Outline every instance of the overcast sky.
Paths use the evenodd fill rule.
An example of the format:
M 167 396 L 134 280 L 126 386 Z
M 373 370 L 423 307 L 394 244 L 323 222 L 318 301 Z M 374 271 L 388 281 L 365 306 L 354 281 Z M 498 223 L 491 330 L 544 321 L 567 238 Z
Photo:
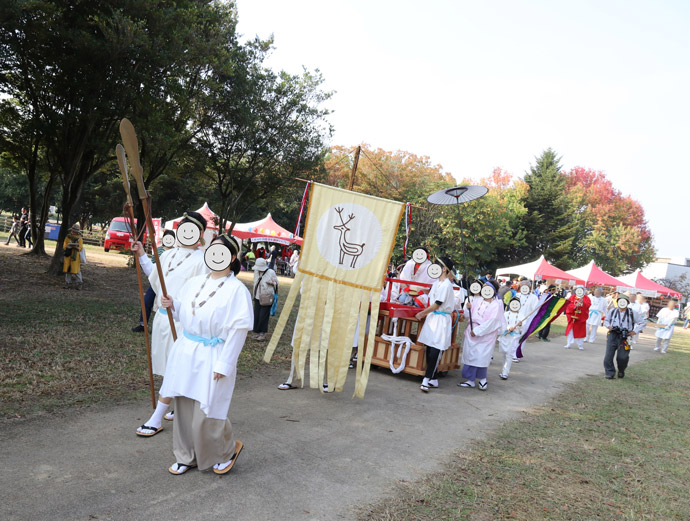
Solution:
M 238 0 L 239 30 L 245 37 L 274 35 L 276 48 L 268 64 L 296 73 L 302 66 L 323 71 L 327 89 L 337 91 L 329 104 L 335 134 L 331 144 L 350 146 L 363 142 L 389 150 L 401 149 L 430 158 L 456 177 L 481 178 L 499 166 L 520 177 L 542 151 L 551 146 L 561 155 L 564 168 L 580 166 L 604 171 L 618 189 L 643 203 L 660 256 L 690 256 L 688 241 L 690 186 L 690 32 L 690 1 L 539 1 L 493 0 L 489 2 L 448 1 L 306 0 Z

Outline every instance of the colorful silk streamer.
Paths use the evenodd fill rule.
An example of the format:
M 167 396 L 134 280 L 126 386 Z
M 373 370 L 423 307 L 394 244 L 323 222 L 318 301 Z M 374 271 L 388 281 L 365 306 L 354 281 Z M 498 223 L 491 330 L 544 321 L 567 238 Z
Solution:
M 566 299 L 554 297 L 549 295 L 544 301 L 538 309 L 527 330 L 521 337 L 517 350 L 516 355 L 519 359 L 523 357 L 522 350 L 522 346 L 528 337 L 544 328 L 559 316 L 564 310 Z
M 306 185 L 301 204 L 294 233 L 294 237 L 298 237 L 300 235 L 301 227 L 301 222 L 304 212 L 310 187 L 313 181 L 308 181 Z
M 409 241 L 410 234 L 411 230 L 411 203 L 406 203 L 405 210 L 405 228 L 406 234 L 405 241 L 403 247 L 403 259 L 406 259 L 406 253 Z

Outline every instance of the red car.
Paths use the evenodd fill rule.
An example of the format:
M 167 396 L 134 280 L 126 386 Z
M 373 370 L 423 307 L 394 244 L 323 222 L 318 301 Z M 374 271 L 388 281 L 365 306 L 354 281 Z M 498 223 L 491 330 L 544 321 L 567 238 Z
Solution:
M 130 229 L 128 220 L 123 217 L 117 217 L 112 220 L 105 236 L 104 247 L 105 253 L 112 249 L 122 250 L 126 251 L 130 249 L 130 240 L 132 236 Z M 144 232 L 142 240 L 145 244 L 146 238 L 146 232 Z

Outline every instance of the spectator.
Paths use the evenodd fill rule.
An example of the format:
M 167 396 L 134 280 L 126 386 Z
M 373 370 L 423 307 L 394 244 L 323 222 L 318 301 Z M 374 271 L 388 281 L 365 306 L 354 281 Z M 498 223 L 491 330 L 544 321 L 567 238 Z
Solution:
M 10 233 L 5 244 L 9 245 L 11 238 L 14 237 L 16 242 L 19 247 L 20 241 L 18 237 L 20 226 L 19 217 L 13 215 L 13 222 L 10 229 Z
M 688 329 L 688 328 L 690 321 L 690 303 L 689 301 L 684 309 L 685 322 L 683 328 L 684 329 Z M 9 243 L 9 238 L 8 241 Z
M 32 239 L 32 233 L 31 224 L 32 223 L 28 222 L 26 228 L 24 238 L 25 239 L 25 243 L 29 243 L 28 244 L 27 248 L 32 248 L 33 244 Z
M 26 246 L 26 232 L 29 218 L 27 209 L 24 207 L 22 207 L 20 219 L 19 234 L 19 246 L 23 248 Z
M 254 305 L 254 326 L 255 340 L 264 341 L 268 328 L 270 313 L 275 294 L 278 289 L 278 280 L 274 271 L 268 267 L 266 260 L 262 258 L 257 258 L 254 268 L 254 282 L 252 294 Z
M 279 252 L 276 246 L 277 245 L 272 245 L 270 249 L 269 258 L 269 269 L 275 271 L 276 267 L 277 258 L 279 257 Z
M 70 229 L 68 234 L 65 239 L 63 244 L 64 254 L 63 271 L 65 274 L 65 284 L 64 289 L 69 289 L 75 278 L 77 281 L 76 289 L 81 291 L 83 282 L 81 271 L 81 258 L 80 253 L 83 248 L 83 243 L 80 225 L 76 222 Z
M 289 270 L 289 274 L 294 277 L 298 268 L 299 258 L 299 251 L 297 247 L 295 247 L 290 258 L 288 262 Z

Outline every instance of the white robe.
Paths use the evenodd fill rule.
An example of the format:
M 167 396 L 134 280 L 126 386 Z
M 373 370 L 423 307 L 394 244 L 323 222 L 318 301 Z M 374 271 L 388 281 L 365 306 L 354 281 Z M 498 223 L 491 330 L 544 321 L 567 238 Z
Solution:
M 589 310 L 589 316 L 587 322 L 588 325 L 592 325 L 599 326 L 602 324 L 602 319 L 605 318 L 606 313 L 607 309 L 607 301 L 605 297 L 598 297 L 591 295 L 589 296 L 591 303 Z
M 528 328 L 531 322 L 536 315 L 535 311 L 540 305 L 539 298 L 533 293 L 526 295 L 519 294 L 521 306 L 519 313 L 519 320 L 523 322 L 522 327 L 525 331 Z
M 428 267 L 432 264 L 428 259 L 420 265 L 416 273 L 414 272 L 415 264 L 414 260 L 409 260 L 403 268 L 398 278 L 402 280 L 418 282 L 432 285 L 436 281 L 430 277 L 427 272 Z M 410 285 L 410 289 L 416 291 L 423 291 L 428 290 L 428 288 L 419 286 Z
M 650 308 L 649 304 L 645 302 L 641 304 L 640 304 L 636 302 L 630 304 L 630 307 L 639 314 L 646 320 L 648 319 L 649 315 Z
M 192 313 L 192 302 L 206 279 L 206 275 L 196 276 L 187 282 L 174 302 L 175 309 L 174 313 L 181 325 L 177 340 L 171 348 L 165 375 L 160 392 L 162 396 L 170 397 L 183 396 L 197 401 L 208 418 L 224 420 L 227 416 L 234 389 L 237 370 L 236 365 L 248 332 L 253 326 L 253 308 L 250 294 L 245 285 L 231 273 L 225 280 L 223 287 L 217 290 L 221 280 L 210 278 L 196 300 L 195 314 Z M 187 338 L 183 331 L 208 339 L 219 338 L 223 341 L 213 346 Z M 213 372 L 224 374 L 224 378 L 213 381 Z M 218 292 L 212 297 L 208 297 L 214 290 Z M 205 304 L 199 308 L 199 303 L 205 300 Z
M 506 328 L 502 331 L 498 337 L 498 342 L 500 351 L 510 356 L 515 356 L 516 351 L 524 326 L 519 327 L 517 325 L 520 320 L 520 315 L 509 310 L 504 313 Z M 507 332 L 510 327 L 515 327 L 515 330 L 511 333 Z
M 448 279 L 434 283 L 429 294 L 429 303 L 442 302 L 436 313 L 430 313 L 426 318 L 418 338 L 419 343 L 445 351 L 450 347 L 452 334 L 452 315 L 455 305 L 455 298 L 452 282 Z
M 150 284 L 156 294 L 154 309 L 158 310 L 154 315 L 151 338 L 151 350 L 153 374 L 164 375 L 166 370 L 166 364 L 173 341 L 172 333 L 168 318 L 161 307 L 162 292 L 158 272 L 153 263 L 145 255 L 140 258 L 142 269 L 149 279 Z M 193 277 L 210 272 L 204 261 L 204 250 L 198 249 L 173 248 L 164 252 L 159 258 L 163 271 L 164 279 L 168 295 L 177 299 L 181 290 L 186 281 Z M 181 325 L 175 321 L 175 327 L 178 338 L 181 334 Z M 182 263 L 177 267 L 178 262 L 183 259 Z M 184 258 L 191 252 L 192 253 L 188 258 Z
M 480 297 L 474 297 L 471 310 L 473 326 L 475 336 L 472 337 L 469 323 L 467 324 L 463 342 L 462 361 L 463 365 L 469 365 L 477 367 L 489 367 L 498 334 L 506 329 L 503 303 L 498 298 L 488 302 Z M 469 322 L 469 312 L 465 310 L 465 318 Z
M 662 308 L 657 315 L 657 324 L 661 326 L 667 326 L 662 329 L 657 329 L 656 333 L 656 337 L 662 339 L 670 339 L 673 335 L 675 324 L 679 316 L 679 310 L 670 310 L 667 308 Z

